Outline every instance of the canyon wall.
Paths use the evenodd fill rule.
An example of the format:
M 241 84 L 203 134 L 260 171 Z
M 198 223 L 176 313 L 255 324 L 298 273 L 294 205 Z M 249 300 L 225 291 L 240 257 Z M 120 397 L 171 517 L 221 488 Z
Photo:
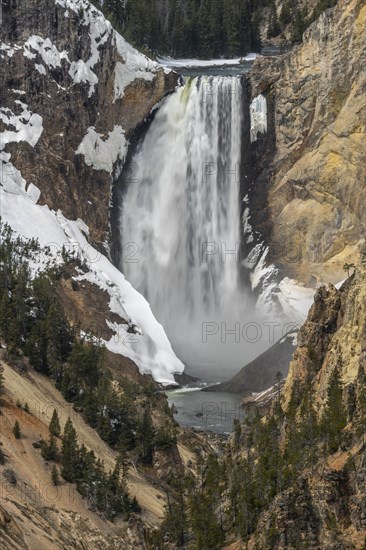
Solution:
M 336 8 L 327 11 L 305 32 L 303 44 L 294 48 L 290 53 L 279 57 L 258 57 L 249 76 L 252 99 L 262 94 L 266 97 L 268 109 L 268 134 L 259 134 L 257 141 L 252 144 L 252 157 L 257 169 L 251 187 L 252 204 L 251 223 L 258 232 L 257 240 L 263 238 L 270 248 L 270 259 L 283 273 L 312 286 L 322 280 L 334 282 L 344 279 L 343 263 L 357 261 L 366 230 L 366 72 L 366 6 L 364 0 L 340 0 Z
M 167 73 L 155 63 L 137 52 L 115 32 L 109 22 L 85 0 L 46 0 L 25 2 L 9 0 L 2 3 L 0 90 L 2 112 L 8 114 L 10 109 L 17 116 L 21 110 L 20 101 L 28 106 L 28 111 L 42 118 L 43 131 L 34 148 L 20 136 L 15 140 L 2 136 L 1 150 L 6 144 L 6 152 L 11 154 L 11 162 L 28 183 L 32 182 L 41 192 L 38 204 L 46 204 L 53 210 L 61 209 L 64 215 L 71 219 L 82 218 L 89 228 L 91 236 L 96 242 L 105 243 L 109 227 L 109 203 L 115 168 L 124 158 L 127 143 L 137 126 L 142 123 L 155 104 L 176 87 L 177 75 L 171 72 Z M 5 128 L 9 126 L 2 115 Z
M 321 454 L 321 436 L 309 438 L 307 449 L 319 454 L 313 464 L 298 468 L 296 481 L 288 488 L 277 495 L 259 521 L 257 530 L 248 548 L 268 547 L 272 535 L 272 548 L 336 548 L 343 549 L 364 548 L 366 528 L 364 498 L 365 476 L 365 450 L 363 397 L 365 390 L 366 344 L 366 313 L 365 309 L 366 249 L 362 254 L 362 261 L 357 267 L 354 273 L 338 291 L 332 284 L 320 287 L 306 321 L 299 332 L 297 349 L 294 355 L 287 380 L 281 392 L 283 408 L 288 415 L 291 400 L 298 400 L 296 411 L 297 422 L 301 424 L 306 416 L 307 405 L 302 388 L 307 387 L 311 393 L 311 405 L 320 426 L 325 407 L 329 405 L 329 389 L 332 378 L 337 368 L 342 382 L 342 398 L 346 418 L 341 433 L 341 443 L 335 452 Z M 283 449 L 291 436 L 287 419 L 283 423 L 280 431 Z

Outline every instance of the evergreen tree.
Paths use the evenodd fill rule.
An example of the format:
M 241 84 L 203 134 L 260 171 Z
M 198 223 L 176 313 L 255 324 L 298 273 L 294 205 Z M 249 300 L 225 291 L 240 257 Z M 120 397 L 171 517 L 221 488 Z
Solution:
M 233 57 L 241 53 L 246 53 L 244 52 L 240 52 L 240 9 L 237 0 L 226 0 L 224 3 L 223 24 L 224 40 L 224 54 L 230 57 Z
M 298 408 L 298 414 L 296 418 L 288 416 L 287 437 L 284 460 L 285 464 L 284 481 L 285 485 L 293 483 L 297 477 L 299 469 L 306 465 L 310 466 L 314 464 L 318 457 L 319 424 L 314 407 L 313 391 L 310 377 L 308 377 L 302 386 L 301 392 L 302 396 L 301 404 Z
M 120 467 L 121 473 L 123 479 L 126 479 L 128 472 L 129 462 L 129 458 L 126 450 L 121 448 L 119 448 L 119 454 L 117 460 Z
M 248 458 L 234 465 L 228 460 L 227 469 L 229 473 L 229 507 L 228 511 L 229 517 L 238 536 L 242 537 L 244 541 L 247 541 L 250 534 L 254 531 L 261 504 L 257 496 L 257 489 L 255 481 L 254 462 L 249 454 Z
M 346 411 L 343 402 L 343 387 L 340 368 L 337 365 L 330 378 L 330 379 L 327 391 L 327 400 L 322 419 L 322 431 L 325 441 L 325 447 L 328 452 L 334 452 L 338 450 L 341 442 L 341 433 L 347 422 Z
M 265 422 L 261 422 L 256 437 L 256 446 L 258 454 L 258 462 L 256 466 L 256 476 L 255 480 L 257 488 L 258 496 L 263 504 L 266 503 L 268 504 L 275 495 L 279 489 L 282 489 L 281 485 L 282 481 L 279 475 L 281 468 L 281 455 L 279 447 L 279 435 L 278 426 L 275 418 L 271 417 Z
M 52 461 L 57 460 L 58 456 L 58 449 L 57 444 L 55 438 L 51 433 L 48 442 L 43 442 L 41 449 L 41 453 L 43 458 L 47 461 Z
M 56 437 L 59 437 L 61 433 L 61 428 L 59 420 L 59 417 L 56 409 L 54 409 L 52 417 L 49 426 L 49 430 L 50 434 Z
M 117 458 L 114 470 L 110 475 L 107 482 L 108 486 L 108 493 L 111 503 L 111 510 L 109 516 L 113 519 L 117 515 L 124 512 L 128 512 L 130 508 L 130 502 L 128 494 L 127 486 L 125 478 L 122 475 L 122 466 L 118 458 Z
M 291 423 L 295 420 L 297 412 L 302 400 L 304 393 L 304 389 L 299 379 L 295 379 L 293 383 L 291 394 L 290 401 L 288 406 L 286 415 L 289 422 Z
M 46 351 L 48 367 L 54 375 L 58 376 L 60 372 L 62 363 L 66 361 L 72 349 L 72 333 L 69 325 L 61 309 L 54 304 L 52 304 L 47 313 L 45 324 L 45 328 L 47 340 L 47 347 Z
M 3 389 L 4 387 L 4 368 L 0 363 L 0 394 Z
M 363 442 L 365 445 L 366 421 L 366 375 L 364 365 L 360 364 L 357 380 L 357 395 L 358 413 L 357 432 L 358 436 L 362 436 Z
M 155 433 L 154 440 L 154 447 L 158 449 L 166 449 L 171 447 L 176 441 L 176 437 L 174 429 L 170 425 L 166 423 L 166 424 L 157 429 Z
M 71 482 L 75 481 L 76 477 L 78 461 L 78 449 L 77 438 L 75 430 L 72 422 L 69 417 L 64 428 L 62 443 L 61 464 L 61 474 L 63 478 L 67 481 Z
M 282 6 L 280 17 L 280 25 L 283 29 L 285 27 L 291 22 L 292 18 L 293 0 L 286 0 Z
M 5 290 L 2 294 L 0 302 L 0 337 L 4 338 L 5 342 L 10 342 L 12 338 L 11 330 L 12 326 L 12 322 L 8 320 L 12 320 L 12 311 L 11 300 L 7 290 Z
M 241 436 L 242 431 L 241 426 L 240 420 L 236 419 L 235 418 L 233 423 L 234 435 L 234 443 L 236 448 L 239 448 Z
M 179 548 L 184 547 L 186 540 L 186 534 L 188 527 L 187 507 L 185 501 L 184 488 L 185 490 L 185 480 L 177 479 L 171 479 L 169 482 L 170 491 L 167 492 L 167 501 L 165 518 L 161 529 L 163 533 L 168 533 L 170 541 Z
M 137 430 L 137 439 L 139 444 L 140 452 L 140 458 L 143 463 L 148 464 L 152 463 L 154 445 L 155 431 L 152 421 L 150 413 L 145 409 L 142 420 L 139 422 Z
M 21 433 L 20 425 L 18 421 L 19 420 L 17 420 L 14 425 L 13 430 L 14 437 L 17 439 L 20 439 L 22 434 Z
M 25 351 L 29 358 L 31 365 L 37 370 L 42 372 L 47 373 L 48 369 L 47 352 L 47 339 L 46 335 L 45 322 L 42 320 L 40 320 L 34 324 L 28 337 L 26 344 Z
M 293 18 L 294 20 L 293 24 L 291 40 L 295 43 L 301 43 L 303 34 L 307 27 L 307 23 L 303 12 L 301 8 L 295 8 Z
M 105 349 L 96 345 L 83 342 L 77 342 L 74 346 L 72 351 L 68 358 L 68 366 L 72 381 L 76 385 L 84 387 L 89 391 L 93 390 L 98 384 L 101 374 L 101 368 L 103 364 Z
M 221 550 L 225 537 L 222 526 L 217 521 L 215 505 L 209 495 L 204 492 L 193 493 L 189 500 L 189 514 L 190 524 L 194 538 L 194 548 L 198 550 L 204 548 L 208 548 L 211 550 Z
M 224 55 L 244 55 L 253 47 L 260 47 L 259 30 L 259 23 L 260 11 L 255 4 L 248 0 L 166 0 L 163 8 L 160 0 L 128 0 L 124 3 L 120 0 L 106 0 L 100 7 L 129 41 L 143 50 L 149 50 L 156 53 L 187 57 L 194 56 L 209 58 Z
M 278 20 L 277 10 L 275 0 L 273 0 L 272 5 L 271 3 L 270 14 L 269 23 L 267 35 L 268 38 L 277 37 L 280 32 L 280 28 Z
M 259 8 L 252 14 L 252 22 L 250 32 L 250 51 L 255 52 L 260 52 L 262 48 L 261 38 L 260 34 L 261 14 Z
M 58 486 L 60 484 L 60 480 L 58 470 L 56 466 L 57 465 L 53 465 L 51 473 L 51 476 L 52 482 L 54 486 Z

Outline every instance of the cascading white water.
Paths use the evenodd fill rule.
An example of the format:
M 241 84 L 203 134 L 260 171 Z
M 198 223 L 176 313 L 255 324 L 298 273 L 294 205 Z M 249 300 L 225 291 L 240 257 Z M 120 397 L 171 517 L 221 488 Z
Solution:
M 129 184 L 123 201 L 121 236 L 125 251 L 134 250 L 135 254 L 125 254 L 122 269 L 129 281 L 147 298 L 156 317 L 163 325 L 178 356 L 189 366 L 206 366 L 215 370 L 229 367 L 225 374 L 235 371 L 257 353 L 253 350 L 244 352 L 245 344 L 235 346 L 225 331 L 234 329 L 235 323 L 244 323 L 248 318 L 248 299 L 239 278 L 240 208 L 239 192 L 240 175 L 241 138 L 243 119 L 243 97 L 240 77 L 201 77 L 189 81 L 166 100 L 159 110 L 134 158 L 134 178 Z M 215 338 L 207 337 L 207 332 L 215 332 Z

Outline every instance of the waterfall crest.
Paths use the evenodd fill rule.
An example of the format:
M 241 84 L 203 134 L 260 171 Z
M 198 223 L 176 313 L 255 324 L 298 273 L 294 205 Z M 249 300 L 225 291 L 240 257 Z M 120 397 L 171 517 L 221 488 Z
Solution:
M 248 298 L 240 279 L 240 172 L 241 138 L 243 123 L 243 95 L 240 77 L 217 77 L 192 78 L 164 102 L 134 156 L 132 173 L 123 202 L 121 225 L 121 237 L 124 248 L 124 258 L 121 268 L 128 279 L 148 300 L 155 316 L 163 325 L 177 354 L 188 365 L 206 365 L 215 369 L 230 365 L 233 371 L 244 364 L 243 349 L 237 345 L 228 357 L 229 336 L 227 347 L 223 346 L 222 325 L 228 330 L 248 318 Z M 214 342 L 204 338 L 209 323 L 213 332 L 218 328 Z

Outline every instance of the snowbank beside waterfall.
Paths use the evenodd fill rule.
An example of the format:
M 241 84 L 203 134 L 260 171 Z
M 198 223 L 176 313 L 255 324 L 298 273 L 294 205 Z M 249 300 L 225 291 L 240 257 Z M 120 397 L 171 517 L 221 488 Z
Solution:
M 304 322 L 313 303 L 315 290 L 306 286 L 295 280 L 286 277 L 282 279 L 278 279 L 278 271 L 273 265 L 264 267 L 261 265 L 261 273 L 257 272 L 256 283 L 260 290 L 260 293 L 257 302 L 257 309 L 270 319 L 281 318 L 294 325 L 300 325 Z
M 254 246 L 243 261 L 242 264 L 249 272 L 249 277 L 252 290 L 258 292 L 257 305 L 257 311 L 271 319 L 281 317 L 291 324 L 302 324 L 305 319 L 312 304 L 315 291 L 287 277 L 281 279 L 279 270 L 270 260 L 270 248 L 260 238 L 260 233 L 254 230 L 251 224 L 251 216 L 249 195 L 248 194 L 242 199 L 245 206 L 242 218 L 243 228 L 243 233 L 247 244 L 253 243 L 255 239 L 260 240 Z
M 9 168 L 5 182 L 2 178 L 0 189 L 0 206 L 2 223 L 8 223 L 16 234 L 26 239 L 38 239 L 41 249 L 39 256 L 34 258 L 30 267 L 34 273 L 44 269 L 50 262 L 62 264 L 62 247 L 71 252 L 87 265 L 87 272 L 79 275 L 78 280 L 88 280 L 108 292 L 110 298 L 109 309 L 128 321 L 128 325 L 122 324 L 111 327 L 115 333 L 111 340 L 104 342 L 107 348 L 113 352 L 129 358 L 137 364 L 141 373 L 151 374 L 155 380 L 163 384 L 174 384 L 174 373 L 183 373 L 184 367 L 173 351 L 162 326 L 156 321 L 146 300 L 130 284 L 123 275 L 108 259 L 89 244 L 87 238 L 88 228 L 81 220 L 71 221 L 64 217 L 62 213 L 53 211 L 46 206 L 41 206 L 34 202 L 34 198 L 21 189 L 14 180 Z M 16 170 L 17 180 L 24 186 L 24 180 Z M 129 333 L 131 325 L 135 327 L 134 334 Z M 18 187 L 18 194 L 13 193 L 15 187 Z
M 259 133 L 267 133 L 267 102 L 265 97 L 261 94 L 254 98 L 250 105 L 250 118 L 251 122 L 250 135 L 251 141 L 252 143 L 256 141 Z
M 128 143 L 125 137 L 123 128 L 118 125 L 114 127 L 113 131 L 109 132 L 108 137 L 104 139 L 102 135 L 96 132 L 95 128 L 91 127 L 77 149 L 76 154 L 80 154 L 84 156 L 85 163 L 89 166 L 91 166 L 96 170 L 104 170 L 111 173 L 115 164 L 118 159 L 122 161 L 124 160 L 127 153 Z
M 249 270 L 249 276 L 252 289 L 259 293 L 257 300 L 257 309 L 260 314 L 266 316 L 270 319 L 282 317 L 294 325 L 303 323 L 313 302 L 315 290 L 287 277 L 281 279 L 279 270 L 274 264 L 270 262 L 269 253 L 271 249 L 262 242 L 255 245 L 243 262 L 243 266 Z M 247 234 L 252 235 L 252 227 L 249 221 L 249 216 L 248 212 L 243 220 L 244 221 Z M 249 211 L 249 207 L 245 210 Z
M 279 282 L 278 287 L 279 291 L 277 297 L 284 312 L 288 317 L 296 322 L 302 323 L 306 318 L 314 300 L 315 290 L 305 286 L 294 280 L 286 277 Z

